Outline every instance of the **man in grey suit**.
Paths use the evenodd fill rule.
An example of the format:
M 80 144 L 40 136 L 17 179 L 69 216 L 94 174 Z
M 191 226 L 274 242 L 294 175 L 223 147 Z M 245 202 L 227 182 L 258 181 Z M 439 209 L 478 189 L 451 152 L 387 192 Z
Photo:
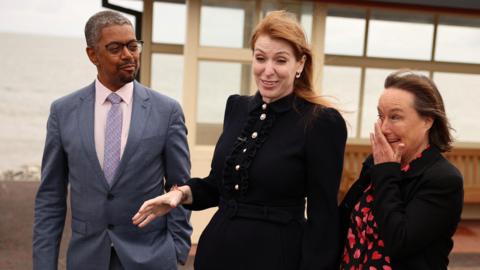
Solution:
M 143 42 L 136 40 L 132 23 L 121 14 L 111 11 L 102 11 L 92 16 L 88 21 L 85 28 L 88 58 L 98 69 L 97 79 L 92 84 L 53 102 L 47 126 L 47 134 L 42 164 L 42 177 L 35 203 L 35 218 L 33 244 L 33 259 L 34 269 L 41 270 L 57 269 L 59 246 L 66 215 L 68 190 L 70 190 L 72 219 L 72 234 L 67 255 L 67 266 L 69 270 L 119 269 L 136 270 L 161 269 L 170 270 L 185 262 L 189 253 L 191 228 L 189 221 L 190 213 L 181 207 L 143 229 L 132 224 L 131 218 L 144 201 L 157 196 L 189 179 L 190 163 L 183 112 L 176 101 L 149 89 L 134 80 L 139 68 L 139 60 Z

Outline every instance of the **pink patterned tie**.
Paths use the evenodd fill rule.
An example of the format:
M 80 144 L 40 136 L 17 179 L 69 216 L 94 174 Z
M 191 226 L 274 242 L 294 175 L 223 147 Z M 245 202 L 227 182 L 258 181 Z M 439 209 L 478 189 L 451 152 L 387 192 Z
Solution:
M 112 104 L 107 116 L 105 135 L 104 159 L 103 168 L 105 177 L 110 186 L 111 185 L 117 168 L 120 162 L 121 146 L 122 117 L 122 113 L 121 104 L 122 98 L 115 93 L 111 93 L 107 98 Z

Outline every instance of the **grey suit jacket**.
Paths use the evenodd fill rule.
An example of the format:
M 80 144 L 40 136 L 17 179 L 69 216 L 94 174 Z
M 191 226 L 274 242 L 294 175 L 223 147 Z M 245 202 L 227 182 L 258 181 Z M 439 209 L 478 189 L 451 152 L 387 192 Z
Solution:
M 190 212 L 181 207 L 176 208 L 167 215 L 157 219 L 143 229 L 133 226 L 131 219 L 144 201 L 164 193 L 165 188 L 175 184 L 181 184 L 189 178 L 190 168 L 189 156 L 183 112 L 176 101 L 143 86 L 135 81 L 130 129 L 126 146 L 111 187 L 107 183 L 96 154 L 94 142 L 94 112 L 95 90 L 94 83 L 54 102 L 48 120 L 46 142 L 43 157 L 41 183 L 36 197 L 33 245 L 33 261 L 34 269 L 42 270 L 57 269 L 59 245 L 65 221 L 67 192 L 71 192 L 72 234 L 67 255 L 67 269 L 72 270 L 108 269 L 111 245 L 112 243 L 125 269 L 176 269 L 176 262 L 185 262 L 190 246 L 191 227 L 189 223 Z

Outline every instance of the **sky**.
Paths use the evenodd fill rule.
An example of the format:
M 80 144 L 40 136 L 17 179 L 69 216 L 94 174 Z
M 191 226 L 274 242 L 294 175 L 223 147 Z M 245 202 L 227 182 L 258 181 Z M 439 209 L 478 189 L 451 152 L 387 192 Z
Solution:
M 72 37 L 82 37 L 85 23 L 93 13 L 103 10 L 101 6 L 101 0 L 23 0 L 19 1 L 11 0 L 0 0 L 0 9 L 3 13 L 0 17 L 0 32 L 15 33 L 22 33 Z M 134 8 L 141 9 L 142 2 L 129 0 L 116 0 L 109 3 L 115 3 Z

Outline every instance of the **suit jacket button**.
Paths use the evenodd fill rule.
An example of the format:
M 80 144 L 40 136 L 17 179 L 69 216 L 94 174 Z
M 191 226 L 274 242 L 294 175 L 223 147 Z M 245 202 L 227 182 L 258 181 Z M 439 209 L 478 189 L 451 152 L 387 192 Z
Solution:
M 107 228 L 108 226 L 108 229 L 112 230 L 114 227 L 114 225 L 112 224 L 108 224 Z
M 114 195 L 110 193 L 108 193 L 107 198 L 109 200 L 113 200 L 114 199 Z

